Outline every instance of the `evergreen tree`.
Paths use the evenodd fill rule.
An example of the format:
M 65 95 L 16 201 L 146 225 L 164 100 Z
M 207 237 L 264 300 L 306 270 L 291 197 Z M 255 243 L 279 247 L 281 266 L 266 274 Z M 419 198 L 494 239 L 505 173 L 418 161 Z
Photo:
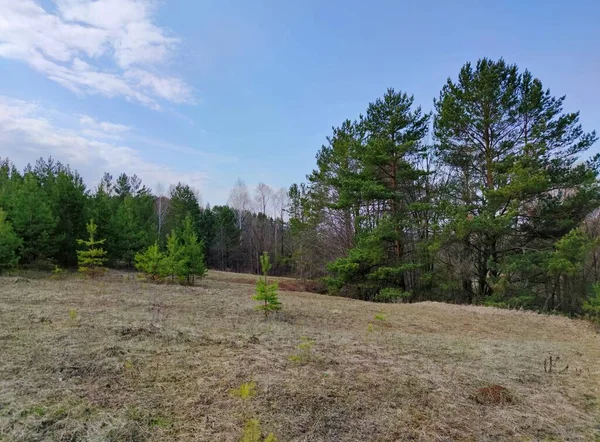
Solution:
M 260 303 L 255 308 L 264 312 L 266 318 L 269 314 L 273 312 L 281 309 L 281 303 L 278 297 L 278 286 L 277 282 L 269 284 L 268 279 L 268 273 L 271 268 L 271 265 L 269 261 L 269 256 L 267 252 L 264 252 L 260 258 L 261 267 L 262 271 L 262 275 L 257 282 L 256 287 L 256 295 L 252 298 Z
M 166 252 L 163 258 L 162 266 L 165 276 L 170 276 L 171 282 L 173 282 L 175 277 L 181 273 L 180 269 L 182 265 L 183 253 L 183 248 L 177 235 L 175 229 L 169 234 L 167 234 L 166 241 Z
M 86 212 L 88 201 L 86 187 L 80 175 L 51 157 L 47 161 L 42 158 L 37 159 L 33 172 L 40 183 L 41 189 L 57 223 L 53 236 L 56 248 L 52 256 L 53 260 L 64 267 L 77 264 L 76 247 L 76 240 L 85 234 Z
M 191 220 L 194 231 L 199 235 L 201 212 L 198 199 L 195 193 L 190 186 L 179 183 L 171 190 L 170 199 L 170 210 L 167 218 L 170 229 L 181 229 L 184 225 L 186 218 L 189 216 Z
M 353 195 L 359 194 L 360 208 L 354 218 L 361 225 L 354 228 L 360 230 L 355 250 L 329 267 L 334 276 L 330 281 L 335 288 L 354 286 L 356 295 L 369 300 L 385 287 L 398 287 L 405 291 L 408 287 L 407 276 L 422 266 L 414 252 L 414 244 L 406 232 L 411 232 L 414 224 L 415 205 L 422 204 L 423 192 L 420 180 L 428 173 L 422 169 L 422 161 L 426 154 L 426 145 L 422 142 L 428 131 L 430 115 L 424 114 L 419 107 L 414 108 L 414 97 L 389 89 L 384 96 L 369 105 L 366 115 L 360 119 L 359 127 L 361 142 L 347 141 L 353 162 L 352 171 L 344 170 L 342 183 L 351 188 L 351 192 L 342 192 L 346 197 L 342 201 L 356 199 Z
M 472 274 L 466 274 L 463 286 L 468 293 L 468 299 L 490 297 L 494 291 L 494 285 L 509 273 L 502 267 L 513 266 L 515 259 L 538 260 L 538 252 L 552 250 L 555 242 L 577 226 L 600 202 L 596 162 L 575 164 L 579 158 L 596 140 L 595 133 L 584 133 L 579 122 L 579 113 L 562 113 L 564 97 L 555 98 L 527 71 L 519 73 L 517 66 L 482 58 L 474 68 L 469 62 L 461 69 L 457 81 L 448 80 L 436 102 L 435 133 L 439 143 L 437 150 L 442 165 L 450 171 L 446 236 L 450 242 L 459 242 L 472 261 Z M 505 284 L 520 284 L 537 279 L 535 275 L 515 272 Z
M 165 257 L 163 253 L 161 253 L 157 242 L 155 244 L 148 247 L 145 252 L 135 254 L 135 268 L 145 273 L 148 278 L 156 281 L 167 275 L 165 268 Z
M 39 182 L 33 172 L 29 172 L 24 175 L 23 181 L 9 198 L 8 211 L 8 218 L 12 223 L 15 232 L 22 240 L 22 245 L 19 254 L 23 263 L 32 263 L 40 259 L 47 259 L 52 257 L 57 249 L 55 230 L 57 225 L 57 218 L 54 216 Z
M 181 234 L 182 246 L 181 259 L 178 267 L 180 280 L 189 285 L 193 285 L 196 277 L 203 278 L 206 274 L 204 251 L 204 246 L 203 242 L 198 240 L 198 237 L 194 229 L 191 216 L 188 215 L 185 219 Z
M 21 245 L 21 240 L 15 233 L 10 223 L 6 219 L 6 213 L 0 208 L 0 273 L 4 269 L 13 267 L 18 264 L 19 257 L 17 252 Z
M 233 256 L 239 243 L 239 232 L 237 229 L 235 212 L 227 206 L 215 206 L 212 210 L 214 218 L 213 229 L 213 240 L 209 245 L 209 264 L 221 270 L 227 270 L 233 266 Z
M 77 250 L 79 271 L 86 274 L 87 276 L 94 277 L 102 274 L 105 270 L 103 266 L 106 260 L 106 252 L 100 246 L 105 243 L 105 239 L 99 240 L 95 238 L 97 230 L 97 226 L 92 218 L 89 223 L 86 224 L 86 229 L 89 235 L 88 240 L 78 239 L 77 241 L 79 245 L 84 245 L 88 250 Z

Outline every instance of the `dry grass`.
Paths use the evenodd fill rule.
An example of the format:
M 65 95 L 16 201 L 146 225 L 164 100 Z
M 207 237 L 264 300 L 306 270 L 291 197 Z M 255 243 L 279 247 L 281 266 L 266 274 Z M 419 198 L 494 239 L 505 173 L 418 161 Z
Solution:
M 585 322 L 521 312 L 440 304 L 382 305 L 307 293 L 285 292 L 281 295 L 284 309 L 279 316 L 266 321 L 253 309 L 252 286 L 215 272 L 195 288 L 138 282 L 133 275 L 112 273 L 98 281 L 88 281 L 72 277 L 64 280 L 0 278 L 0 440 L 122 440 L 126 441 L 163 440 L 239 441 L 246 418 L 257 417 L 264 432 L 273 432 L 281 441 L 403 441 L 598 440 L 600 429 L 600 337 Z M 256 394 L 247 404 L 229 393 L 247 381 L 256 382 Z M 494 401 L 478 400 L 478 392 L 501 387 L 510 400 Z M 544 373 L 544 358 L 561 356 L 553 373 Z M 308 338 L 312 344 L 298 348 Z

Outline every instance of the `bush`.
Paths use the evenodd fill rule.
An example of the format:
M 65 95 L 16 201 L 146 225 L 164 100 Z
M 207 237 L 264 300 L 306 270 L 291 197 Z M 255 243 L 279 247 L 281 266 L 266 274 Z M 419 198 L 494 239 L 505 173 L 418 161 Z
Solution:
M 412 293 L 402 291 L 398 289 L 392 288 L 385 288 L 380 290 L 378 294 L 377 293 L 373 299 L 376 302 L 393 303 L 398 302 L 402 302 L 409 299 Z
M 600 284 L 593 284 L 593 295 L 588 298 L 583 304 L 582 308 L 584 313 L 589 316 L 599 321 L 600 321 Z

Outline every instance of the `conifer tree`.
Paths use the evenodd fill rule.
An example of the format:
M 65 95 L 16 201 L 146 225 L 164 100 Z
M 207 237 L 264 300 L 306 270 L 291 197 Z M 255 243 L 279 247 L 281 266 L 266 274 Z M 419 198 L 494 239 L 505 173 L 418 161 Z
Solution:
M 148 278 L 156 281 L 161 279 L 165 274 L 164 266 L 165 262 L 164 260 L 165 256 L 160 250 L 157 242 L 153 245 L 149 246 L 145 252 L 136 254 L 135 259 L 135 267 L 146 274 Z
M 171 282 L 174 282 L 175 276 L 179 275 L 180 271 L 183 249 L 175 230 L 174 230 L 169 234 L 167 234 L 166 240 L 166 252 L 162 261 L 162 268 L 165 276 L 170 276 Z
M 269 256 L 267 252 L 263 252 L 263 254 L 260 258 L 260 260 L 263 276 L 257 281 L 256 288 L 256 295 L 252 298 L 260 303 L 255 308 L 264 312 L 266 318 L 269 314 L 273 312 L 281 309 L 281 303 L 278 297 L 278 286 L 277 282 L 269 284 L 268 279 L 268 273 L 271 268 L 271 265 L 269 261 Z
M 495 286 L 506 275 L 512 275 L 509 285 L 522 285 L 503 292 L 507 294 L 520 292 L 539 276 L 514 270 L 516 259 L 521 270 L 542 259 L 543 255 L 554 248 L 554 243 L 579 225 L 600 203 L 600 191 L 597 180 L 598 161 L 576 164 L 580 157 L 597 139 L 595 132 L 585 133 L 579 123 L 579 113 L 563 113 L 564 96 L 556 98 L 527 70 L 520 74 L 517 65 L 509 65 L 503 60 L 482 59 L 474 66 L 468 63 L 463 66 L 456 81 L 449 78 L 436 101 L 435 134 L 439 142 L 436 150 L 442 164 L 450 173 L 446 194 L 448 205 L 446 231 L 449 242 L 461 242 L 472 264 L 472 275 L 465 274 L 464 288 L 469 292 L 468 301 L 493 295 Z
M 106 252 L 100 246 L 105 243 L 105 239 L 99 240 L 95 238 L 97 227 L 92 218 L 89 223 L 86 224 L 86 229 L 89 235 L 88 240 L 78 239 L 77 241 L 79 245 L 83 245 L 87 247 L 87 250 L 81 250 L 77 252 L 79 271 L 91 277 L 94 277 L 101 274 L 105 271 L 103 265 L 106 260 Z
M 198 237 L 194 230 L 191 217 L 189 214 L 185 219 L 183 229 L 181 233 L 182 246 L 181 259 L 178 266 L 180 281 L 193 286 L 196 277 L 203 278 L 206 274 L 204 251 L 204 243 L 198 240 Z
M 11 195 L 8 210 L 8 218 L 11 222 L 16 234 L 23 240 L 20 252 L 22 263 L 32 263 L 40 259 L 50 258 L 56 252 L 56 232 L 57 220 L 53 213 L 37 177 L 31 172 L 27 172 L 24 176 L 22 182 Z
M 15 233 L 11 224 L 6 219 L 6 213 L 0 208 L 0 272 L 4 269 L 17 265 L 19 257 L 17 253 L 22 241 Z

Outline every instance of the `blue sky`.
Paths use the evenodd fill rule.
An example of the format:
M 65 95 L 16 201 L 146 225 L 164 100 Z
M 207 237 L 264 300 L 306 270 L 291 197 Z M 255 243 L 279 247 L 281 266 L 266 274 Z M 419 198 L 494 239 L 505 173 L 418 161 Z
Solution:
M 347 118 L 355 118 L 390 86 L 414 94 L 416 102 L 428 111 L 448 76 L 455 77 L 463 63 L 483 57 L 500 58 L 528 69 L 557 95 L 567 95 L 566 110 L 580 110 L 584 130 L 600 129 L 600 2 L 588 1 L 428 1 L 322 1 L 284 2 L 280 1 L 104 0 L 0 0 L 0 157 L 9 157 L 20 167 L 38 157 L 51 155 L 79 169 L 89 183 L 95 183 L 104 171 L 138 173 L 150 187 L 184 181 L 199 189 L 205 202 L 223 204 L 238 176 L 251 188 L 262 181 L 277 189 L 303 180 L 314 166 L 314 155 L 332 128 Z

